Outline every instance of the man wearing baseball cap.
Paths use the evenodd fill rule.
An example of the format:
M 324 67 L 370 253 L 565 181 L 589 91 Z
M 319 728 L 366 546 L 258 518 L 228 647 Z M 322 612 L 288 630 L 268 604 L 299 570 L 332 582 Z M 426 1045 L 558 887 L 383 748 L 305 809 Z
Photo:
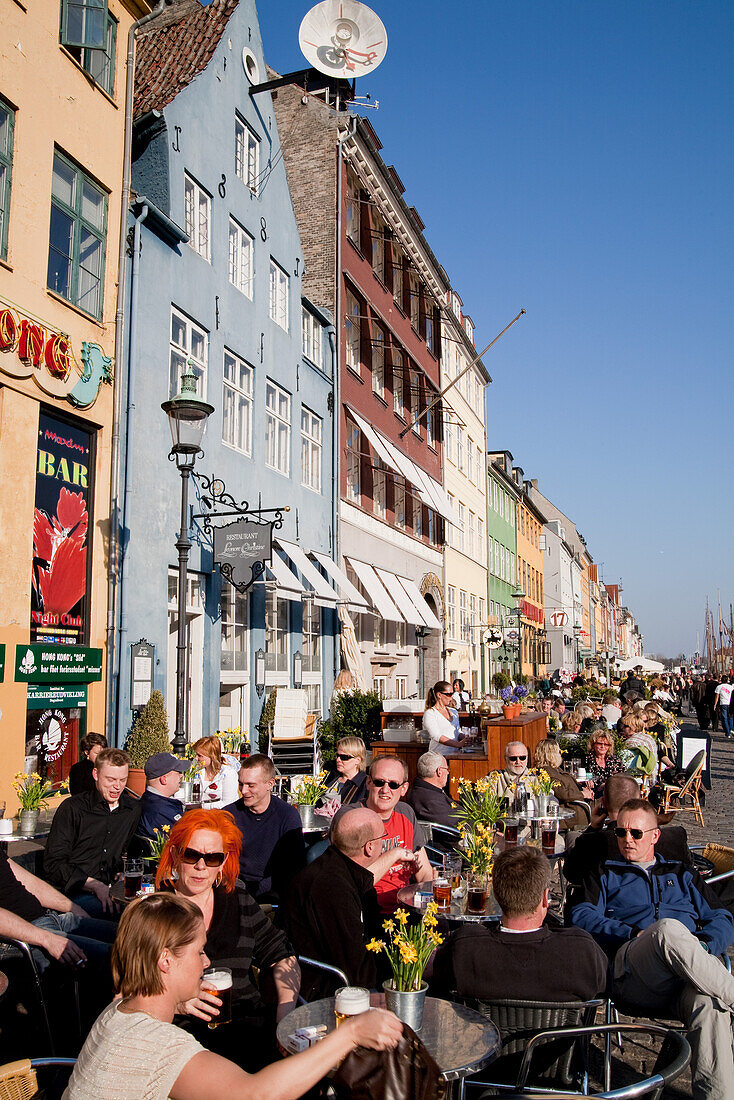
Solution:
M 162 831 L 165 826 L 171 826 L 182 816 L 184 809 L 182 802 L 175 796 L 180 786 L 183 774 L 190 764 L 167 752 L 159 752 L 149 758 L 144 767 L 147 783 L 146 789 L 140 800 L 141 812 L 137 835 L 153 839 L 155 829 Z

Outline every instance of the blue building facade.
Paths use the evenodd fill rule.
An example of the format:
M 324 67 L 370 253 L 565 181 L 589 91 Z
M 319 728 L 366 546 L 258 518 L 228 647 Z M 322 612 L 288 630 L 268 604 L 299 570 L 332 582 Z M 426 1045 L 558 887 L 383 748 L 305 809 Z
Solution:
M 176 0 L 138 36 L 127 324 L 127 362 L 117 378 L 123 389 L 120 514 L 123 556 L 117 579 L 117 673 L 111 689 L 111 728 L 122 745 L 146 686 L 136 687 L 130 647 L 142 640 L 154 647 L 153 688 L 163 692 L 172 731 L 175 713 L 178 537 L 181 481 L 169 457 L 170 433 L 160 404 L 178 392 L 187 362 L 196 374 L 198 393 L 213 406 L 195 473 L 223 482 L 227 492 L 253 509 L 286 509 L 271 569 L 243 596 L 224 580 L 214 562 L 212 541 L 197 514 L 204 512 L 201 478 L 192 480 L 187 608 L 188 648 L 187 728 L 190 740 L 228 727 L 248 730 L 256 752 L 255 727 L 271 686 L 293 686 L 295 664 L 312 712 L 327 712 L 334 678 L 337 593 L 314 554 L 333 559 L 334 364 L 331 318 L 302 297 L 303 258 L 269 92 L 249 94 L 250 87 L 268 78 L 253 0 L 216 0 L 206 8 L 189 0 Z

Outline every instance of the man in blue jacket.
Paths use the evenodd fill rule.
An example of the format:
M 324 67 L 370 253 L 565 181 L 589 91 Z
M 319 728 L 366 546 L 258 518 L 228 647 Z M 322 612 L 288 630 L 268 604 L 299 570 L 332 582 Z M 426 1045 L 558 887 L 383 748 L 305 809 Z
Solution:
M 611 956 L 612 997 L 639 1008 L 641 1014 L 678 1015 L 686 1024 L 692 1049 L 693 1097 L 697 1100 L 724 1100 L 732 1097 L 733 1070 L 731 1016 L 734 1009 L 734 979 L 718 958 L 734 941 L 734 918 L 696 872 L 654 854 L 660 834 L 655 809 L 645 800 L 631 799 L 619 809 L 616 830 L 622 860 L 607 860 L 599 872 L 585 880 L 583 900 L 571 911 L 572 923 L 592 934 Z
M 166 826 L 170 829 L 183 814 L 184 810 L 183 803 L 175 796 L 181 785 L 183 775 L 189 767 L 189 761 L 179 759 L 169 752 L 159 752 L 149 758 L 144 767 L 147 783 L 146 789 L 140 800 L 141 814 L 137 832 L 139 836 L 154 839 L 156 831 L 161 835 Z

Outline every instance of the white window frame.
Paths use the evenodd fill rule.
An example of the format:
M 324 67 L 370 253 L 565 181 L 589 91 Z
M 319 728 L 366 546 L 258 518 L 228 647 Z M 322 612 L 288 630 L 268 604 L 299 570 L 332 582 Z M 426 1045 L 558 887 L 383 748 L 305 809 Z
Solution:
M 321 608 L 312 601 L 303 602 L 302 622 L 302 669 L 304 674 L 311 676 L 320 675 L 322 667 L 322 649 Z
M 458 502 L 457 507 L 458 514 L 457 541 L 457 549 L 462 552 L 464 552 L 465 546 L 465 506 L 462 502 Z
M 312 312 L 302 305 L 302 354 L 318 367 L 323 368 L 323 361 L 322 326 Z
M 221 595 L 221 613 L 220 676 L 225 677 L 228 682 L 245 683 L 249 677 L 250 628 L 249 621 L 249 595 L 237 592 L 228 582 L 223 581 Z M 227 638 L 233 639 L 228 648 Z
M 361 375 L 361 317 L 359 300 L 348 290 L 346 300 L 347 311 L 345 321 L 346 365 L 358 375 Z
M 347 206 L 346 229 L 348 237 L 357 248 L 361 248 L 361 186 L 355 174 L 348 169 L 347 176 L 346 198 Z
M 266 379 L 265 432 L 265 465 L 287 477 L 290 473 L 291 395 L 271 380 Z
M 191 176 L 185 172 L 185 228 L 189 238 L 188 244 L 191 249 L 207 262 L 211 262 L 211 227 L 212 199 L 210 194 Z
M 271 256 L 270 262 L 269 297 L 269 310 L 270 318 L 285 331 L 289 332 L 289 310 L 290 276 Z
M 306 407 L 302 405 L 301 412 L 301 485 L 317 493 L 322 493 L 322 452 L 323 420 Z
M 392 289 L 393 299 L 401 310 L 403 309 L 404 289 L 403 275 L 404 273 L 404 255 L 402 250 L 393 237 L 392 246 L 392 261 L 393 265 L 392 274 Z
M 469 621 L 469 615 L 467 595 L 467 591 L 459 589 L 459 614 L 460 638 L 462 642 L 469 643 L 471 639 L 471 633 Z
M 457 425 L 457 467 L 460 473 L 465 473 L 464 454 L 464 429 L 461 425 Z
M 468 510 L 467 539 L 467 553 L 473 560 L 475 551 L 475 514 L 470 510 Z
M 393 345 L 391 350 L 392 368 L 393 410 L 399 416 L 404 417 L 404 357 L 402 351 Z
M 361 502 L 361 432 L 358 426 L 354 425 L 347 421 L 347 499 L 358 506 Z
M 172 305 L 171 314 L 169 354 L 169 398 L 173 397 L 180 391 L 182 375 L 189 361 L 196 377 L 196 394 L 205 399 L 207 388 L 208 346 L 208 332 Z M 185 337 L 183 342 L 175 340 L 173 330 L 175 320 L 185 329 Z M 203 355 L 198 349 L 203 345 Z
M 266 588 L 265 609 L 265 632 L 264 643 L 266 682 L 273 683 L 287 683 L 290 665 L 290 614 L 289 601 L 278 597 L 277 590 Z
M 406 494 L 404 484 L 396 478 L 394 482 L 394 488 L 393 492 L 394 498 L 394 522 L 396 527 L 402 530 L 405 529 L 405 514 Z
M 372 246 L 371 253 L 371 258 L 372 268 L 375 275 L 384 286 L 385 282 L 385 224 L 382 218 L 373 208 L 372 216 L 371 235 L 371 242 Z
M 416 372 L 411 372 L 410 379 L 410 421 L 412 425 L 412 430 L 419 438 L 421 435 L 420 419 L 418 419 L 420 408 L 420 375 Z
M 260 139 L 246 122 L 236 112 L 235 117 L 235 172 L 237 177 L 242 180 L 253 194 L 258 194 L 259 171 Z
M 467 446 L 466 450 L 467 456 L 467 477 L 470 482 L 474 483 L 473 455 L 474 447 L 472 440 L 468 436 L 467 441 Z
M 373 513 L 376 518 L 385 519 L 387 507 L 386 499 L 387 495 L 386 469 L 379 457 L 375 456 L 373 467 Z
M 254 270 L 254 239 L 230 214 L 229 223 L 229 281 L 241 293 L 251 300 L 253 296 Z
M 451 522 L 447 522 L 447 543 L 450 547 L 455 548 L 457 544 L 456 525 Z M 447 493 L 448 500 L 451 510 L 456 514 L 455 497 L 452 493 Z
M 222 442 L 248 457 L 252 455 L 252 412 L 254 381 L 254 367 L 225 347 L 223 355 Z
M 372 389 L 375 394 L 383 400 L 385 399 L 385 335 L 381 326 L 372 321 L 370 326 L 371 336 Z
M 420 331 L 420 281 L 416 272 L 411 269 L 409 273 L 409 284 L 410 302 L 409 317 L 412 326 L 417 333 Z
M 447 636 L 453 639 L 457 638 L 456 631 L 456 590 L 454 586 L 447 586 Z
M 395 693 L 394 698 L 401 700 L 407 699 L 408 695 L 408 677 L 403 675 L 397 676 L 396 674 L 395 679 Z
M 413 533 L 415 537 L 422 538 L 423 532 L 423 525 L 422 521 L 423 515 L 423 504 L 421 499 L 416 494 L 412 498 L 412 513 Z

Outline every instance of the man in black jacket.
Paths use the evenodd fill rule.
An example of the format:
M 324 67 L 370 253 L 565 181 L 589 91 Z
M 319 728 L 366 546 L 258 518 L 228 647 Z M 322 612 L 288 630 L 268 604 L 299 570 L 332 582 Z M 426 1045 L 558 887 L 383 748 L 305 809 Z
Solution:
M 355 807 L 334 822 L 331 846 L 297 875 L 292 884 L 287 903 L 281 908 L 286 931 L 297 953 L 337 966 L 345 972 L 350 985 L 376 987 L 383 957 L 367 952 L 365 944 L 378 933 L 379 915 L 374 885 L 396 862 L 412 860 L 412 851 L 397 848 L 380 855 L 385 831 L 384 823 L 377 813 L 364 807 Z M 308 1001 L 334 993 L 334 977 L 304 967 L 300 991 Z
M 97 755 L 94 770 L 95 790 L 74 796 L 61 803 L 54 816 L 44 856 L 44 873 L 49 882 L 92 916 L 116 919 L 116 907 L 110 896 L 110 888 L 121 865 L 121 857 L 136 830 L 140 814 L 140 804 L 124 789 L 128 779 L 129 759 L 127 753 L 115 748 L 106 748 Z
M 420 756 L 417 762 L 417 775 L 405 800 L 413 809 L 419 820 L 453 826 L 457 825 L 456 807 L 445 790 L 449 775 L 449 767 L 445 757 L 435 752 L 426 752 Z
M 619 694 L 622 701 L 626 701 L 627 696 L 633 694 L 642 699 L 645 699 L 645 685 L 637 673 L 639 667 L 638 665 L 634 672 L 630 669 L 627 674 L 627 677 L 621 685 Z M 628 700 L 631 702 L 635 700 Z

